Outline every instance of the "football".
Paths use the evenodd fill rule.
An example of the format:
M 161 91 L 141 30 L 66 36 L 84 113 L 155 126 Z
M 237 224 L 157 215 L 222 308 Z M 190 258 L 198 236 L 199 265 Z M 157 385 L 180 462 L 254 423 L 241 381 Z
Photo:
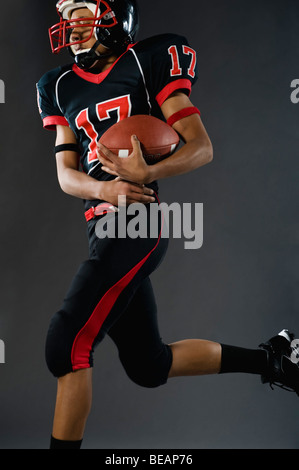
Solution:
M 163 121 L 155 117 L 148 115 L 135 115 L 119 121 L 108 129 L 101 137 L 99 142 L 106 146 L 109 150 L 121 157 L 128 157 L 132 150 L 131 136 L 136 135 L 140 142 L 144 158 L 148 164 L 154 164 L 168 157 L 174 152 L 178 145 L 180 140 L 179 136 L 173 128 Z

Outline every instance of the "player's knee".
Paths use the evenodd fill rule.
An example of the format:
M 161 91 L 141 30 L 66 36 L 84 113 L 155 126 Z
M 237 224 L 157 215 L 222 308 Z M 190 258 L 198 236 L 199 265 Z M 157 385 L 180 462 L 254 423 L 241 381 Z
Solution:
M 129 378 L 136 384 L 142 387 L 149 388 L 155 388 L 162 385 L 166 383 L 167 379 L 161 371 L 157 368 L 142 366 L 143 367 L 138 367 L 125 367 L 126 372 Z
M 47 335 L 45 352 L 46 362 L 51 373 L 56 377 L 60 377 L 72 371 L 71 356 L 71 350 L 70 341 L 68 341 L 69 334 L 67 324 L 68 324 L 66 312 L 62 310 L 55 314 L 51 320 Z
M 163 352 L 159 356 L 151 358 L 142 357 L 142 355 L 137 357 L 120 357 L 123 366 L 129 378 L 135 383 L 140 386 L 148 388 L 155 388 L 164 384 L 167 382 L 169 372 L 172 360 L 171 350 L 166 344 Z

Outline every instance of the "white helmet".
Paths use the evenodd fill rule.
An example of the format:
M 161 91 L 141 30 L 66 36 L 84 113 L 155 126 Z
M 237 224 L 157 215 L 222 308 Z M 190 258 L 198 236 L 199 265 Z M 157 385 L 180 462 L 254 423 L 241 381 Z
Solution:
M 92 11 L 94 17 L 99 16 L 100 16 L 100 9 L 98 4 L 96 4 L 100 2 L 81 1 L 71 0 L 60 0 L 57 4 L 56 6 L 58 11 L 64 20 L 69 20 L 71 12 L 75 9 L 83 8 L 87 8 Z M 96 10 L 98 9 L 99 11 Z

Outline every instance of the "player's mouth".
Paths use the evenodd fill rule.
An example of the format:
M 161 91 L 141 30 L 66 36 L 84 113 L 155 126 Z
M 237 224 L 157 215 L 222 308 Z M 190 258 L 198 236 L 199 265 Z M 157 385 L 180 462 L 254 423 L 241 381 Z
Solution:
M 85 51 L 86 51 L 88 50 L 80 46 L 72 46 L 73 50 L 73 51 L 75 54 L 79 54 Z

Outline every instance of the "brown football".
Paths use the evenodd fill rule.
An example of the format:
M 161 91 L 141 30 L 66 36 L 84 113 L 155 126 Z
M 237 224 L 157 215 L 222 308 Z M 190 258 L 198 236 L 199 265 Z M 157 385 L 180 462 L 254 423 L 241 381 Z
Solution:
M 166 158 L 174 152 L 180 141 L 179 136 L 173 128 L 163 121 L 155 117 L 148 115 L 134 115 L 120 121 L 109 128 L 101 137 L 99 141 L 111 151 L 121 157 L 127 157 L 132 151 L 131 135 L 136 135 L 140 142 L 144 158 L 148 164 L 153 164 Z

